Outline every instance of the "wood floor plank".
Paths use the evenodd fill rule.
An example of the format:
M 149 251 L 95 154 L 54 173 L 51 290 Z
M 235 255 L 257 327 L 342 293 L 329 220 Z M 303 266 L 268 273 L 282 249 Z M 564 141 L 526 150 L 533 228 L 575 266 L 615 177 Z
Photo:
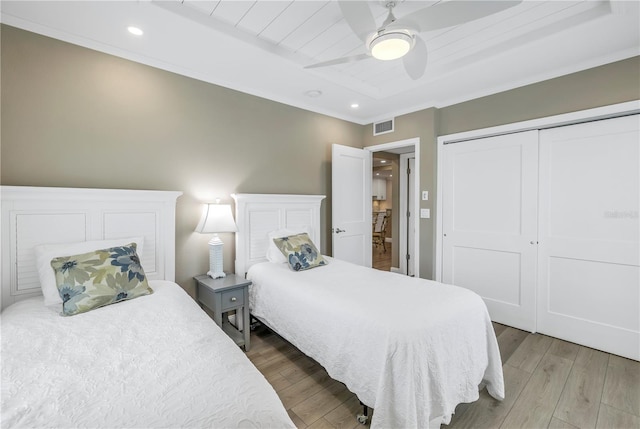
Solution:
M 312 425 L 308 426 L 308 429 L 335 429 L 335 426 L 333 425 L 325 419 L 323 418 L 319 418 L 321 419 L 316 420 Z
M 507 326 L 496 322 L 492 322 L 492 327 L 493 325 L 494 331 L 496 336 L 500 335 L 507 327 Z
M 312 374 L 323 368 L 319 364 L 312 359 L 305 356 L 300 359 L 296 360 L 294 365 L 291 365 L 279 372 L 281 375 L 288 380 L 293 384 Z
M 309 426 L 326 414 L 332 411 L 353 394 L 347 390 L 343 384 L 337 382 L 310 397 L 291 409 Z
M 561 420 L 555 417 L 553 417 L 548 427 L 548 429 L 582 429 Z
M 597 422 L 596 429 L 636 429 L 640 428 L 640 417 L 609 406 L 605 404 L 601 404 Z
M 262 352 L 261 351 L 261 355 L 268 358 L 277 357 L 282 355 L 295 356 L 306 356 L 296 348 L 289 343 L 281 339 L 279 341 L 269 340 L 269 349 Z
M 259 338 L 261 337 L 251 337 L 251 346 L 250 351 L 246 352 L 245 353 L 246 356 L 250 358 L 259 355 L 260 353 L 269 349 L 269 345 L 264 343 L 265 342 Z
M 382 246 L 374 246 L 372 250 L 372 267 L 379 270 L 386 271 L 390 271 L 392 264 L 392 245 L 390 242 L 385 244 L 386 250 L 385 252 Z
M 274 373 L 268 377 L 270 378 L 265 377 L 274 389 L 277 393 L 278 392 L 293 385 L 291 382 L 278 373 Z
M 491 397 L 485 389 L 481 391 L 479 400 L 467 405 L 463 413 L 458 414 L 458 407 L 448 428 L 455 429 L 472 428 L 496 428 L 500 426 L 518 398 L 531 376 L 531 374 L 520 369 L 508 365 L 504 365 L 503 369 L 505 385 L 505 398 L 502 402 Z
M 547 336 L 539 334 L 532 334 L 527 336 L 513 353 L 506 363 L 512 366 L 523 370 L 530 373 L 533 373 L 554 340 Z
M 286 365 L 290 365 L 298 359 L 302 357 L 299 353 L 294 352 L 294 350 L 285 350 L 271 359 L 263 363 L 254 364 L 267 378 L 272 373 L 278 373 L 283 370 Z
M 274 359 L 282 357 L 282 352 L 273 348 L 268 350 L 248 356 L 249 358 L 256 367 L 263 367 L 267 364 Z
M 333 410 L 324 416 L 324 419 L 337 428 L 347 429 L 364 428 L 365 426 L 360 424 L 356 418 L 357 415 L 362 413 L 363 408 L 358 399 L 354 394 L 352 396 Z M 370 421 L 365 425 L 370 427 Z
M 577 355 L 554 414 L 558 418 L 580 428 L 595 428 L 598 414 L 598 405 L 601 401 L 609 356 L 605 353 L 584 347 L 580 347 Z
M 296 427 L 298 429 L 306 429 L 307 425 L 303 422 L 301 418 L 295 414 L 296 413 L 291 410 L 287 410 L 287 412 L 292 421 Z
M 609 361 L 603 395 L 602 402 L 612 407 L 640 417 L 640 375 L 640 362 L 613 355 L 611 355 Z
M 501 356 L 502 362 L 505 363 L 511 356 L 529 334 L 527 332 L 517 329 L 511 327 L 507 327 L 497 338 Z
M 310 375 L 296 383 L 288 387 L 281 390 L 277 390 L 279 397 L 286 409 L 290 409 L 317 393 L 331 385 L 334 382 L 324 370 L 318 370 L 317 372 Z
M 549 425 L 555 408 L 573 364 L 570 360 L 547 354 L 543 358 L 501 426 L 503 428 L 544 428 Z
M 554 338 L 552 343 L 548 351 L 548 353 L 574 361 L 581 347 L 579 345 L 562 340 Z

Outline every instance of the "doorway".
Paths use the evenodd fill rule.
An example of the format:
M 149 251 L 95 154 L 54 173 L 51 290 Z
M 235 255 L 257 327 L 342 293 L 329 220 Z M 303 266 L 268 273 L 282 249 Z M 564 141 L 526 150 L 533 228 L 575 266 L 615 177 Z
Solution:
M 418 208 L 419 172 L 419 138 L 405 140 L 367 147 L 372 156 L 372 267 L 397 272 L 412 276 L 419 276 L 419 249 L 417 237 L 419 236 Z M 378 231 L 384 226 L 382 234 Z M 382 186 L 386 191 L 382 195 Z M 386 219 L 386 225 L 382 224 Z
M 397 206 L 397 201 L 399 194 L 399 155 L 387 152 L 375 152 L 372 157 L 372 267 L 379 270 L 390 271 L 392 267 L 398 267 L 398 246 L 397 239 L 398 235 Z

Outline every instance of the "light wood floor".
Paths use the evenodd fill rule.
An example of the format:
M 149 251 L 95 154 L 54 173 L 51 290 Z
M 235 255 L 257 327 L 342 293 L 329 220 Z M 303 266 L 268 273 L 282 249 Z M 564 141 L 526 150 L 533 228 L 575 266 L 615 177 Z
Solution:
M 493 399 L 483 390 L 477 402 L 459 405 L 450 424 L 441 428 L 565 428 L 640 429 L 640 363 L 539 334 L 532 334 L 499 324 L 494 324 L 502 358 L 507 398 L 501 402 Z M 251 333 L 251 350 L 246 354 L 275 389 L 292 419 L 298 428 L 353 428 L 362 427 L 355 419 L 363 410 L 356 396 L 347 390 L 343 384 L 331 379 L 320 365 L 303 354 L 285 340 L 262 326 Z
M 372 266 L 373 268 L 385 271 L 390 271 L 392 264 L 392 243 L 388 241 L 385 245 L 386 250 L 380 245 L 376 245 L 372 246 Z

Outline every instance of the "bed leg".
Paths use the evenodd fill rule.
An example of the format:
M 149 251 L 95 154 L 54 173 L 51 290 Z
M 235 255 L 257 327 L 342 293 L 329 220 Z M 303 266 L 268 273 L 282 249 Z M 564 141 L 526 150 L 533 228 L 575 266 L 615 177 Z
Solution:
M 255 329 L 261 325 L 260 321 L 254 317 L 250 314 L 250 323 L 249 325 L 250 331 L 254 331 Z
M 366 425 L 367 422 L 369 417 L 368 414 L 368 407 L 360 401 L 360 403 L 363 407 L 363 413 L 356 416 L 359 423 L 363 425 Z

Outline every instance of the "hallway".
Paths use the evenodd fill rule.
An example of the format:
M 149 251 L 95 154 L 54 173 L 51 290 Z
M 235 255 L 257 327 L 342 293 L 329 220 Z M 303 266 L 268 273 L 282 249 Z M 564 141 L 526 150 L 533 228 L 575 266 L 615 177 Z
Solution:
M 373 268 L 385 271 L 390 271 L 391 266 L 392 252 L 392 243 L 387 241 L 386 246 L 386 253 L 381 245 L 375 246 L 375 244 L 372 248 L 372 266 Z

